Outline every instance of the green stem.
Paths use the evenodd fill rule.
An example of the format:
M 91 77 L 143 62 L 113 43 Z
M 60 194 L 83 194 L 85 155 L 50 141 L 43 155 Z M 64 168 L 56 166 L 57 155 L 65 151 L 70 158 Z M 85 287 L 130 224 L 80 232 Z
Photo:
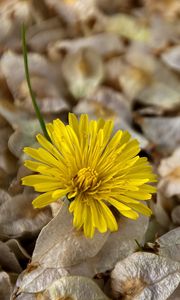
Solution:
M 35 95 L 32 89 L 29 72 L 28 61 L 27 47 L 26 40 L 26 29 L 24 23 L 22 26 L 22 34 L 21 32 L 22 42 L 23 53 L 25 72 L 26 78 L 29 91 L 32 101 L 34 108 L 35 111 L 41 127 L 45 137 L 50 141 L 52 141 L 51 140 L 48 134 L 44 120 L 37 103 L 36 100 Z
M 135 241 L 138 247 L 138 250 L 142 252 L 143 250 L 143 248 L 137 240 L 135 238 Z

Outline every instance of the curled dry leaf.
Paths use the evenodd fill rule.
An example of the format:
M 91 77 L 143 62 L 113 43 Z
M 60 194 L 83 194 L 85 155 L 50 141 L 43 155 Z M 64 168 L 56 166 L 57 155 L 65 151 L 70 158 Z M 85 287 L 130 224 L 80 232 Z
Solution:
M 158 192 L 157 194 L 157 198 L 156 203 L 152 203 L 152 205 L 153 211 L 157 221 L 161 226 L 167 230 L 170 228 L 171 224 L 170 214 L 175 204 L 174 205 L 174 201 L 169 201 L 169 198 L 165 197 L 166 196 L 162 193 Z
M 88 239 L 84 237 L 83 232 L 77 231 L 73 228 L 72 221 L 72 217 L 68 211 L 67 203 L 63 202 L 61 208 L 56 216 L 42 230 L 37 240 L 30 266 L 30 271 L 27 269 L 22 273 L 17 282 L 17 289 L 22 293 L 26 292 L 30 293 L 34 292 L 36 293 L 41 291 L 48 287 L 53 281 L 63 276 L 71 274 L 80 274 L 90 276 L 94 276 L 96 273 L 95 266 L 91 265 L 91 261 L 86 263 L 91 257 L 95 256 L 102 247 L 108 237 L 108 233 L 102 234 L 97 233 L 93 239 Z
M 174 47 L 173 47 L 168 50 L 164 53 L 162 55 L 162 57 L 161 55 L 163 61 L 169 66 L 176 71 L 179 71 L 180 73 L 180 46 L 176 46 Z
M 77 22 L 80 21 L 84 21 L 94 15 L 96 11 L 95 2 L 94 0 L 85 0 L 87 1 L 79 0 L 63 0 L 59 1 L 55 0 L 45 0 L 45 3 L 51 8 L 49 9 L 54 9 L 59 16 L 65 21 L 69 24 L 72 25 Z
M 132 128 L 132 118 L 130 109 L 130 105 L 126 98 L 120 93 L 116 92 L 110 88 L 104 87 L 100 87 L 93 93 L 88 97 L 79 102 L 75 107 L 73 111 L 77 114 L 86 113 L 93 119 L 99 118 L 108 119 L 113 119 L 115 127 L 115 131 L 120 129 L 124 130 L 128 130 L 132 136 L 134 138 L 138 139 L 142 148 L 145 149 L 149 143 L 147 139 L 141 134 L 136 131 Z
M 14 294 L 16 294 L 20 295 L 24 293 L 36 293 L 40 292 L 44 290 L 54 282 L 63 276 L 67 276 L 69 274 L 68 273 L 65 269 L 61 268 L 45 268 L 37 263 L 36 263 L 31 262 L 28 266 L 26 270 L 20 274 L 16 283 L 16 288 L 15 286 Z M 27 298 L 23 298 L 21 299 L 25 299 Z
M 158 1 L 154 0 L 145 0 L 142 2 L 144 2 L 147 8 L 150 12 L 154 12 L 162 14 L 165 17 L 171 20 L 171 21 L 175 18 L 179 16 L 180 8 L 180 4 L 178 0 L 171 0 L 167 1 L 161 0 Z
M 42 130 L 41 128 L 38 120 L 33 118 L 30 119 L 30 117 L 28 113 L 22 111 L 18 108 L 13 105 L 9 102 L 2 101 L 0 104 L 0 114 L 10 123 L 14 130 L 14 132 L 11 131 L 11 136 L 9 137 L 8 135 L 8 147 L 12 154 L 13 153 L 17 158 L 21 158 L 21 157 L 23 153 L 23 148 L 26 146 L 31 146 L 35 144 L 35 138 L 36 134 L 41 132 Z
M 69 109 L 69 105 L 65 101 L 60 91 L 60 85 L 63 94 L 64 89 L 62 86 L 62 81 L 60 75 L 55 67 L 43 56 L 36 53 L 27 55 L 29 56 L 29 64 L 32 86 L 33 90 L 36 95 L 37 101 L 39 105 L 42 112 L 48 113 L 65 111 Z M 14 97 L 16 106 L 34 113 L 34 110 L 27 85 L 24 72 L 23 57 L 12 52 L 8 52 L 3 55 L 1 62 L 2 70 L 6 78 L 8 86 Z
M 166 84 L 161 82 L 155 81 L 147 87 L 140 91 L 137 95 L 138 102 L 142 103 L 145 105 L 153 106 L 154 108 L 154 113 L 156 113 L 156 110 L 159 109 L 159 111 L 167 110 L 168 111 L 178 109 L 180 106 L 180 97 L 178 89 L 176 90 L 172 88 Z
M 0 224 L 0 235 L 7 237 L 19 237 L 26 233 L 34 234 L 38 232 L 51 218 L 50 213 L 48 209 L 37 211 L 34 210 L 31 203 L 33 198 L 34 198 L 34 194 L 20 194 L 14 197 L 12 197 L 7 193 L 1 189 L 0 194 L 1 203 L 0 210 L 1 217 Z
M 8 127 L 0 128 L 0 154 L 1 154 L 7 150 L 8 149 L 7 142 L 8 144 L 8 140 L 13 131 L 12 130 L 10 127 L 11 126 L 6 126 Z
M 79 114 L 83 113 L 87 113 L 91 116 L 93 117 L 94 116 L 98 118 L 110 119 L 110 118 L 114 120 L 115 124 L 117 121 L 119 124 L 119 119 L 122 120 L 122 119 L 128 123 L 132 123 L 132 118 L 131 114 L 130 105 L 127 100 L 123 95 L 123 94 L 116 92 L 112 89 L 107 87 L 99 87 L 97 90 L 88 97 L 79 102 L 74 109 L 74 112 Z
M 101 33 L 89 37 L 85 37 L 73 40 L 66 40 L 58 41 L 49 47 L 49 51 L 57 54 L 56 55 L 56 56 L 61 53 L 73 53 L 79 51 L 83 48 L 91 48 L 95 50 L 98 54 L 104 57 L 109 57 L 109 56 L 121 54 L 124 50 L 124 47 L 122 42 L 115 34 L 107 33 Z
M 180 130 L 179 132 L 180 124 L 180 118 L 179 116 L 177 117 L 149 117 L 139 118 L 138 122 L 142 129 L 146 137 L 156 146 L 158 150 L 166 154 L 170 153 L 174 150 L 176 149 L 180 142 Z
M 171 260 L 167 258 L 155 255 L 155 254 L 139 252 L 132 255 L 122 261 L 118 262 L 115 267 L 111 274 L 112 282 L 112 289 L 116 299 L 120 299 L 118 298 L 121 297 L 126 300 L 130 299 L 139 300 L 166 300 L 174 291 L 177 287 L 180 281 L 180 264 Z
M 166 300 L 179 300 L 180 298 L 180 286 L 178 286 L 178 288 L 174 291 L 173 295 L 172 293 L 171 296 Z
M 106 21 L 105 30 L 108 32 L 112 32 L 118 35 L 122 36 L 131 40 L 146 41 L 149 39 L 149 30 L 146 24 L 145 20 L 141 20 L 130 15 L 119 13 L 107 18 Z
M 68 268 L 96 255 L 102 247 L 107 239 L 109 233 L 101 234 L 97 232 L 92 240 L 84 237 L 83 232 L 77 230 L 73 228 L 72 221 L 72 215 L 69 213 L 67 204 L 64 202 L 62 202 L 62 206 L 55 218 L 50 221 L 42 230 L 37 240 L 32 259 L 32 262 L 37 262 L 48 268 L 60 268 L 64 267 Z
M 49 287 L 47 289 L 44 293 L 45 299 L 50 300 L 62 299 L 71 300 L 87 300 L 85 299 L 92 300 L 107 300 L 109 299 L 94 282 L 90 279 L 85 277 L 75 276 L 69 277 L 64 277 L 55 282 Z
M 74 53 L 68 53 L 63 62 L 62 67 L 63 75 L 68 85 L 70 91 L 75 98 L 81 98 L 90 95 L 97 87 L 101 82 L 103 78 L 104 74 L 104 70 L 102 60 L 98 53 L 91 49 L 83 48 L 78 51 Z
M 11 295 L 12 288 L 9 276 L 7 273 L 2 271 L 1 273 L 0 271 L 0 299 L 7 300 L 9 300 Z
M 12 252 L 10 247 L 8 246 L 9 245 L 0 241 L 0 266 L 1 266 L 3 270 L 9 271 L 17 273 L 19 273 L 23 270 L 22 269 L 14 252 Z
M 39 121 L 36 119 L 34 120 L 21 122 L 20 126 L 18 126 L 14 132 L 10 137 L 8 143 L 9 150 L 18 158 L 19 158 L 23 155 L 23 151 L 24 147 L 28 146 L 32 146 L 36 144 L 36 141 L 35 136 L 43 130 L 40 127 Z
M 125 11 L 132 8 L 134 3 L 133 4 L 133 0 L 115 0 L 111 1 L 111 5 L 110 6 L 109 0 L 96 0 L 97 5 L 99 9 L 108 14 L 113 13 L 117 13 L 117 11 Z
M 6 242 L 6 243 L 11 250 L 16 256 L 18 260 L 30 260 L 30 256 L 27 252 L 21 245 L 19 241 L 15 239 L 11 239 Z
M 28 43 L 34 51 L 39 52 L 43 52 L 47 49 L 49 44 L 53 43 L 56 41 L 65 37 L 65 30 L 62 29 L 59 21 L 58 18 L 52 18 L 45 20 L 41 20 L 41 22 L 33 25 L 29 29 L 27 33 L 27 39 Z
M 1 1 L 0 6 L 0 21 L 1 25 L 0 32 L 0 40 L 1 46 L 4 45 L 2 46 L 13 48 L 20 48 L 20 35 L 19 33 L 21 28 L 21 24 L 24 23 L 29 24 L 33 21 L 32 10 L 31 1 L 8 0 L 7 0 L 5 1 Z
M 168 232 L 156 240 L 159 246 L 158 251 L 159 255 L 172 259 L 172 260 L 180 262 L 180 227 L 178 227 Z
M 122 88 L 123 92 L 130 101 L 131 101 L 136 98 L 136 97 L 140 92 L 150 84 L 152 79 L 150 74 L 146 71 L 141 68 L 139 68 L 132 66 L 128 65 L 124 65 L 123 69 L 122 67 L 122 72 L 120 72 L 118 78 L 119 84 Z
M 106 242 L 102 248 L 99 252 L 94 258 L 96 263 L 95 262 L 96 268 L 98 273 L 104 272 L 113 268 L 118 261 L 123 259 L 127 257 L 134 252 L 137 248 L 136 239 L 140 244 L 144 241 L 144 237 L 148 226 L 149 221 L 147 217 L 141 216 L 135 221 L 122 217 L 120 218 L 119 223 L 119 228 L 117 232 L 111 233 Z
M 160 180 L 159 185 L 159 189 L 162 190 L 166 197 L 171 197 L 176 195 L 180 195 L 180 148 L 177 148 L 171 156 L 167 158 L 161 160 L 160 166 L 159 166 L 158 170 L 161 177 Z M 180 141 L 180 133 L 179 135 L 179 143 Z
M 172 211 L 171 216 L 173 224 L 178 225 L 180 225 L 180 205 L 177 205 Z

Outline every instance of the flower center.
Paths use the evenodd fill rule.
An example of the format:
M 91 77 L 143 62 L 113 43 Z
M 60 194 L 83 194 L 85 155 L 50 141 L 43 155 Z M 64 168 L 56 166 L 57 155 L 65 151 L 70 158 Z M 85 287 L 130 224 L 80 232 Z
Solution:
M 80 191 L 83 192 L 91 188 L 95 187 L 97 184 L 97 175 L 98 175 L 96 171 L 94 170 L 89 167 L 87 168 L 80 169 L 73 179 L 74 186 Z

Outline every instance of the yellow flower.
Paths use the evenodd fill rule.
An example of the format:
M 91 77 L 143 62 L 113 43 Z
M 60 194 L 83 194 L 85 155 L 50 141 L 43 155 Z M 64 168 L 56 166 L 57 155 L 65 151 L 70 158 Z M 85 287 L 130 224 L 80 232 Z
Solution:
M 132 138 L 128 132 L 118 131 L 112 136 L 113 122 L 100 119 L 97 121 L 91 120 L 89 122 L 87 114 L 82 114 L 79 121 L 74 114 L 69 113 L 69 124 L 65 126 L 59 119 L 55 120 L 51 123 L 46 125 L 52 144 L 40 134 L 37 135 L 37 140 L 41 147 L 37 149 L 28 147 L 24 149 L 24 152 L 34 159 L 24 162 L 26 167 L 38 173 L 24 177 L 22 181 L 24 185 L 31 186 L 38 192 L 44 192 L 33 201 L 34 208 L 41 208 L 57 200 L 62 196 L 66 195 L 70 202 L 69 211 L 74 214 L 73 225 L 78 229 L 82 228 L 86 237 L 93 237 L 96 228 L 101 232 L 112 231 L 116 231 L 118 226 L 110 207 L 114 206 L 122 215 L 132 219 L 138 219 L 138 212 L 148 216 L 151 216 L 151 210 L 141 201 L 151 199 L 151 193 L 155 192 L 155 188 L 147 184 L 156 180 L 151 168 L 146 158 L 142 158 L 137 155 L 140 150 L 138 141 Z

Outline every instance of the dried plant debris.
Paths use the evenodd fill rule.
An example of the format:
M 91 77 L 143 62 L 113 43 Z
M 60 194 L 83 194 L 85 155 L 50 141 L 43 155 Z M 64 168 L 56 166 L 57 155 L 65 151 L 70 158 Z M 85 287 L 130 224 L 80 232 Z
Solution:
M 169 258 L 176 261 L 180 262 L 180 227 L 178 227 L 168 232 L 164 235 L 157 239 L 156 241 L 158 244 L 159 245 L 158 250 L 159 255 L 161 255 Z
M 180 195 L 180 148 L 177 148 L 170 157 L 163 159 L 162 159 L 158 170 L 161 177 L 159 183 L 159 188 L 166 196 L 167 197 L 171 197 L 176 195 Z
M 71 300 L 83 300 L 87 299 L 96 300 L 110 300 L 102 291 L 96 284 L 93 280 L 90 279 L 85 277 L 75 276 L 70 276 L 66 277 L 63 277 L 53 282 L 53 284 L 49 285 L 48 288 L 41 292 L 35 294 L 31 293 L 22 293 L 18 296 L 13 299 L 19 300 L 23 300 L 29 299 L 27 300 L 39 299 L 54 300 L 58 299 Z M 20 291 L 18 291 L 19 295 Z
M 27 193 L 16 195 L 15 197 L 11 197 L 9 194 L 2 190 L 0 192 L 0 202 L 1 200 L 0 211 L 1 216 L 0 223 L 0 236 L 5 239 L 14 237 L 18 237 L 22 236 L 28 232 L 31 234 L 37 234 L 40 230 L 51 218 L 50 211 L 48 214 L 48 210 L 35 211 L 32 206 L 31 202 L 34 197 L 32 193 L 25 194 Z
M 158 300 L 176 300 L 180 298 L 179 280 L 180 194 L 180 48 L 180 0 L 174 0 L 60 0 L 27 1 L 17 0 L 0 0 L 0 200 L 0 300 L 82 299 L 87 300 L 95 299 Z M 32 200 L 38 195 L 32 189 L 22 186 L 22 177 L 31 174 L 23 165 L 28 156 L 22 151 L 24 147 L 38 147 L 35 136 L 42 131 L 35 114 L 25 78 L 21 40 L 21 23 L 26 25 L 30 75 L 32 85 L 37 101 L 46 123 L 59 118 L 66 124 L 69 110 L 77 115 L 87 113 L 90 119 L 113 119 L 115 126 L 114 131 L 126 130 L 139 141 L 141 148 L 140 156 L 147 156 L 154 170 L 158 174 L 157 193 L 147 205 L 154 211 L 152 218 L 141 217 L 135 222 L 115 215 L 120 228 L 116 232 L 103 234 L 96 233 L 93 239 L 85 238 L 82 232 L 74 229 L 66 198 L 61 199 L 44 209 L 33 209 Z
M 6 272 L 0 271 L 0 298 L 4 300 L 9 300 L 11 295 L 12 287 L 9 276 Z
M 83 49 L 83 48 L 76 52 L 67 54 L 64 59 L 62 66 L 62 70 L 70 91 L 75 98 L 81 98 L 87 96 L 96 89 L 96 88 L 102 81 L 104 73 L 103 64 L 102 60 L 98 53 L 92 49 Z M 73 79 L 76 78 L 76 80 Z
M 164 53 L 162 55 L 162 60 L 169 66 L 176 71 L 180 72 L 180 46 L 177 46 L 173 47 L 169 49 Z
M 113 268 L 118 260 L 121 260 L 133 253 L 137 248 L 136 239 L 139 243 L 143 243 L 145 234 L 148 227 L 148 217 L 142 216 L 136 221 L 130 220 L 122 217 L 119 221 L 119 228 L 117 232 L 111 233 L 104 245 L 97 255 L 94 257 L 96 264 L 96 266 L 98 273 L 104 272 Z
M 104 58 L 123 53 L 124 49 L 124 47 L 123 43 L 116 35 L 109 33 L 100 33 L 95 35 L 88 37 L 81 38 L 73 40 L 65 40 L 59 41 L 50 46 L 49 49 L 50 52 L 56 53 L 56 56 L 65 53 L 65 54 L 70 53 L 76 52 L 86 48 L 92 48 L 100 55 Z
M 32 262 L 38 262 L 42 264 L 48 268 L 57 268 L 64 267 L 68 268 L 96 255 L 102 247 L 107 239 L 109 233 L 101 234 L 97 232 L 94 239 L 89 239 L 84 237 L 83 232 L 75 230 L 72 225 L 72 217 L 67 210 L 67 204 L 63 202 L 58 214 L 55 217 L 46 227 L 44 227 L 39 236 L 36 245 L 32 258 Z M 47 244 L 46 236 L 49 236 Z
M 158 150 L 167 155 L 167 154 L 171 153 L 179 146 L 180 140 L 180 130 L 179 132 L 180 124 L 180 117 L 178 116 L 176 117 L 147 117 L 139 118 L 138 122 L 140 125 L 145 135 L 149 140 L 152 143 L 156 146 Z
M 119 299 L 120 296 L 124 299 L 132 299 L 141 300 L 145 299 L 150 300 L 163 300 L 167 299 L 174 291 L 178 286 L 180 282 L 180 264 L 171 260 L 167 258 L 161 257 L 154 254 L 141 252 L 133 254 L 129 257 L 124 260 L 117 263 L 111 275 L 112 285 L 112 290 L 115 296 L 115 299 Z
M 62 79 L 60 78 L 60 74 L 58 74 L 58 70 L 56 70 L 52 64 L 50 64 L 46 58 L 38 54 L 33 53 L 33 54 L 29 56 L 30 71 L 32 75 L 31 80 L 33 89 L 37 96 L 37 100 L 42 112 L 48 113 L 53 112 L 58 112 L 68 110 L 69 107 L 67 103 L 63 98 L 60 92 L 60 87 L 62 84 Z M 23 57 L 12 52 L 8 52 L 2 57 L 1 61 L 2 71 L 6 79 L 11 92 L 14 97 L 15 105 L 20 108 L 27 110 L 31 113 L 35 112 L 34 111 L 31 99 L 29 95 L 28 89 L 24 73 Z M 61 91 L 64 89 L 62 87 Z
M 54 300 L 58 297 L 66 299 L 83 300 L 87 299 L 96 300 L 108 300 L 109 298 L 105 296 L 105 295 L 95 283 L 90 279 L 83 277 L 73 276 L 75 277 L 65 277 L 55 282 L 44 292 L 44 296 L 48 299 L 50 300 L 50 299 Z

